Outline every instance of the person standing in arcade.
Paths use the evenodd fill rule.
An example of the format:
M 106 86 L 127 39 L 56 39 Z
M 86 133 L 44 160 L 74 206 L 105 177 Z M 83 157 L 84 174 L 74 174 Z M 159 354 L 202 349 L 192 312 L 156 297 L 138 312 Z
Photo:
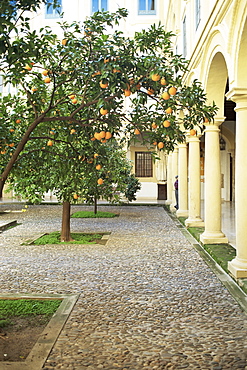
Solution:
M 178 196 L 178 176 L 175 176 L 175 180 L 176 179 L 174 183 L 175 194 L 176 204 L 174 207 L 178 210 L 179 209 Z

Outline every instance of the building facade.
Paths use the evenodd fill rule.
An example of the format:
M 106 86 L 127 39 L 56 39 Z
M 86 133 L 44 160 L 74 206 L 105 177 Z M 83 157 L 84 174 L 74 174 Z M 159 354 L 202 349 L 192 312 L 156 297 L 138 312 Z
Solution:
M 244 189 L 247 173 L 246 123 L 247 119 L 247 76 L 245 70 L 245 63 L 247 55 L 247 3 L 243 0 L 211 0 L 206 2 L 201 0 L 175 0 L 166 2 L 167 14 L 165 22 L 166 28 L 174 32 L 174 50 L 182 54 L 189 62 L 189 69 L 184 79 L 187 84 L 195 78 L 203 83 L 209 102 L 215 102 L 219 109 L 213 123 L 206 123 L 202 131 L 198 132 L 197 139 L 189 137 L 184 145 L 187 149 L 186 153 L 178 145 L 178 172 L 183 181 L 187 174 L 189 179 L 188 196 L 188 225 L 194 225 L 202 223 L 199 204 L 201 197 L 197 195 L 203 191 L 204 205 L 204 216 L 205 230 L 201 237 L 202 243 L 223 243 L 227 240 L 221 229 L 221 200 L 235 202 L 236 234 L 236 242 L 237 256 L 228 266 L 234 277 L 238 278 L 247 276 L 247 235 L 245 231 L 247 219 L 247 196 Z M 179 164 L 183 160 L 179 157 L 188 155 L 186 171 Z M 182 181 L 180 195 L 187 196 Z M 181 209 L 178 213 L 182 213 L 187 210 Z M 198 186 L 199 180 L 203 186 Z

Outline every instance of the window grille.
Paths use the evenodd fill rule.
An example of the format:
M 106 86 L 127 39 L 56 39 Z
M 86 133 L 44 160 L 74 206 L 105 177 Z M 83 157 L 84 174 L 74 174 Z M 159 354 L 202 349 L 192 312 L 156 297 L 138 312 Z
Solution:
M 153 163 L 151 153 L 147 152 L 136 152 L 135 155 L 135 176 L 138 177 L 152 177 L 153 175 Z

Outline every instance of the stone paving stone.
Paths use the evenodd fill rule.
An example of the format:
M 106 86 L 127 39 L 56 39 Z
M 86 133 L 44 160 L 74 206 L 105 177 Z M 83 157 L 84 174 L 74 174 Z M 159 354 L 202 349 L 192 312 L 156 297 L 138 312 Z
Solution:
M 71 231 L 99 232 L 112 232 L 106 245 L 67 245 L 25 246 L 20 244 L 25 240 L 41 233 L 59 230 L 61 226 L 61 207 L 53 205 L 29 206 L 27 212 L 18 213 L 17 220 L 20 225 L 1 234 L 0 249 L 0 284 L 2 293 L 80 293 L 79 298 L 43 369 L 104 370 L 205 369 L 245 369 L 247 365 L 246 316 L 226 289 L 207 266 L 192 246 L 166 213 L 162 207 L 148 206 L 99 206 L 100 210 L 120 212 L 120 216 L 112 219 L 71 219 Z M 8 204 L 8 210 L 22 209 L 23 205 Z M 4 214 L 5 220 L 12 219 L 14 214 Z M 81 210 L 81 206 L 72 206 L 72 211 Z M 0 204 L 0 211 L 6 206 Z

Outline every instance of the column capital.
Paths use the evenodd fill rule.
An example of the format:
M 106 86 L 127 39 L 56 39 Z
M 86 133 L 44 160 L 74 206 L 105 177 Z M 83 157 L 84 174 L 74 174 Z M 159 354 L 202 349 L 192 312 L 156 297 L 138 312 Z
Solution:
M 183 143 L 179 143 L 178 146 L 179 150 L 181 148 L 187 148 L 187 143 L 185 142 L 181 142 Z
M 247 88 L 240 88 L 237 87 L 233 88 L 225 94 L 227 100 L 231 100 L 237 103 L 244 102 L 247 106 Z
M 198 142 L 200 138 L 202 135 L 200 134 L 198 135 L 188 135 L 187 139 L 189 143 L 192 142 Z

